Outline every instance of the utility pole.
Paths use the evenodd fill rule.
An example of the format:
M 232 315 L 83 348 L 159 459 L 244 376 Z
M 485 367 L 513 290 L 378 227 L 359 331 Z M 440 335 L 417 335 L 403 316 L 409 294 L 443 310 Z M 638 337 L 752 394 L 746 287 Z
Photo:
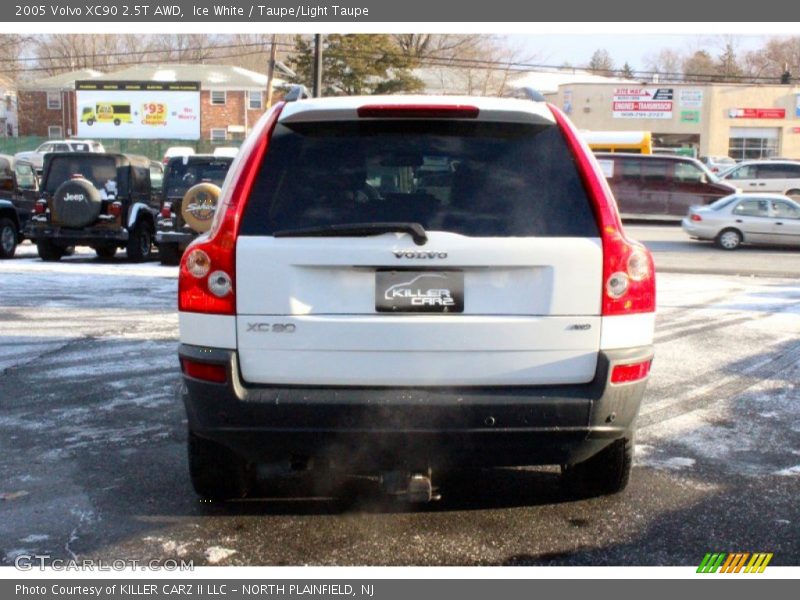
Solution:
M 314 69 L 313 92 L 313 97 L 321 97 L 322 93 L 322 45 L 321 34 L 315 34 L 314 39 Z
M 273 83 L 276 58 L 276 34 L 272 34 L 267 74 L 268 78 L 267 83 L 267 89 L 266 108 L 268 109 L 272 107 L 273 91 Z

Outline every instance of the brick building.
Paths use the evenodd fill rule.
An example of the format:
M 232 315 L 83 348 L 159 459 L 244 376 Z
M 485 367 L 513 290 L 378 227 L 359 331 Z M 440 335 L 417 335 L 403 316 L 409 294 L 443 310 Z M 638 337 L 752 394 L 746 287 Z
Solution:
M 20 135 L 29 135 L 57 137 L 74 135 L 76 131 L 77 113 L 75 101 L 75 81 L 93 79 L 100 81 L 150 81 L 159 82 L 196 81 L 200 83 L 200 139 L 218 142 L 242 140 L 265 110 L 267 76 L 231 65 L 179 64 L 158 65 L 140 65 L 104 74 L 91 71 L 80 71 L 43 79 L 27 84 L 24 91 L 20 90 Z M 274 87 L 284 84 L 281 80 L 274 79 Z
M 99 71 L 84 69 L 40 79 L 20 85 L 18 92 L 18 131 L 20 136 L 34 136 L 54 138 L 62 138 L 72 136 L 76 132 L 75 99 L 75 81 L 93 79 L 102 75 Z

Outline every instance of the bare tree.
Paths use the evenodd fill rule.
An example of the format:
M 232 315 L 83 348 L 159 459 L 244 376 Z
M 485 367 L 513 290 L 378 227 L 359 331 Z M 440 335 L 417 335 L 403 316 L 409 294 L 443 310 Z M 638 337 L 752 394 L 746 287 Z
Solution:
M 26 52 L 30 45 L 32 40 L 32 36 L 27 36 L 12 34 L 0 35 L 0 72 L 8 78 L 13 81 L 18 79 L 20 72 L 24 70 L 25 65 L 19 60 Z
M 613 76 L 614 66 L 614 62 L 607 50 L 602 48 L 596 50 L 593 54 L 587 66 L 588 70 L 601 75 Z
M 682 77 L 682 64 L 685 58 L 678 52 L 669 48 L 664 48 L 657 53 L 649 55 L 645 59 L 645 64 L 646 70 L 654 74 L 658 75 L 660 80 L 665 82 L 672 81 L 679 81 Z

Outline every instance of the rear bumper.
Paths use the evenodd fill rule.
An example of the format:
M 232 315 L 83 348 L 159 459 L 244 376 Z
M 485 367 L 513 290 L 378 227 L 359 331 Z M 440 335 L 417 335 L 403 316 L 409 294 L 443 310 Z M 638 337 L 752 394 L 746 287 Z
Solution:
M 197 234 L 184 233 L 171 231 L 157 231 L 155 237 L 156 244 L 169 243 L 174 243 L 184 247 L 186 246 L 197 237 Z
M 35 223 L 29 221 L 24 230 L 24 236 L 35 242 L 40 239 L 49 239 L 67 242 L 71 245 L 83 243 L 83 244 L 100 243 L 111 241 L 118 242 L 126 242 L 130 236 L 126 228 L 94 228 L 72 229 L 55 226 L 49 224 Z
M 583 460 L 632 430 L 646 386 L 646 379 L 618 385 L 608 383 L 612 366 L 646 361 L 653 357 L 652 345 L 600 353 L 594 381 L 581 385 L 447 388 L 407 388 L 317 387 L 249 385 L 241 380 L 235 351 L 183 345 L 179 349 L 180 356 L 194 361 L 226 365 L 227 383 L 212 383 L 186 376 L 180 393 L 187 412 L 190 429 L 199 436 L 219 442 L 253 461 L 281 460 L 295 456 L 312 457 L 364 466 L 390 466 L 399 462 L 411 464 L 503 466 L 571 463 Z

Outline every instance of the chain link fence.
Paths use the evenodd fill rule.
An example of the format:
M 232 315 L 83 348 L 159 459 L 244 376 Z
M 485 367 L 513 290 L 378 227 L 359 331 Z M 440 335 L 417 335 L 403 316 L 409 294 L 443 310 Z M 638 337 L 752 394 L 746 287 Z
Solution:
M 215 147 L 238 147 L 242 141 L 213 142 L 206 140 L 193 141 L 181 140 L 152 140 L 130 139 L 98 139 L 108 152 L 115 152 L 142 155 L 154 160 L 161 160 L 167 148 L 174 146 L 186 146 L 194 148 L 196 153 L 212 153 Z M 0 154 L 13 155 L 18 152 L 35 150 L 38 146 L 47 141 L 48 137 L 30 137 L 0 138 Z

